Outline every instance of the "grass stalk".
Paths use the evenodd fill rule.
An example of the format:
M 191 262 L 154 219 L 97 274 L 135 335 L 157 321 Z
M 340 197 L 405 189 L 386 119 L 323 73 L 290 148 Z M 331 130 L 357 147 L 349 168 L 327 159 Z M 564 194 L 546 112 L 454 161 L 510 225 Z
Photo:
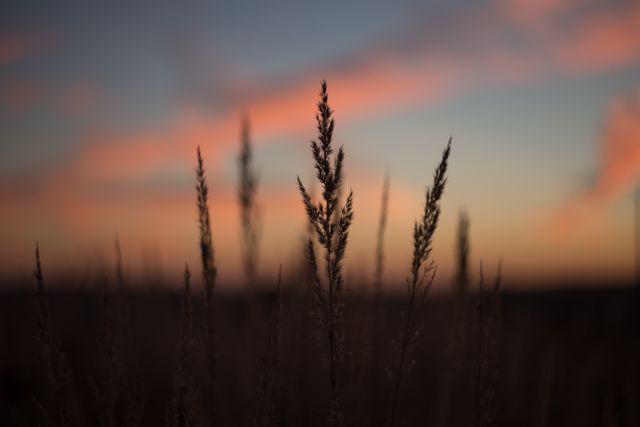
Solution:
M 434 174 L 432 186 L 427 188 L 426 193 L 424 210 L 421 220 L 414 223 L 413 236 L 413 256 L 410 269 L 410 276 L 407 280 L 407 289 L 409 298 L 405 315 L 405 321 L 400 342 L 400 353 L 395 372 L 388 426 L 394 426 L 397 418 L 397 408 L 402 384 L 407 368 L 407 359 L 415 346 L 416 341 L 422 327 L 420 319 L 430 287 L 433 283 L 437 269 L 431 258 L 432 245 L 433 237 L 437 228 L 440 214 L 440 200 L 444 192 L 446 181 L 446 174 L 452 141 L 450 138 L 443 152 L 441 161 Z
M 168 420 L 168 425 L 172 427 L 190 427 L 195 425 L 195 391 L 193 385 L 193 360 L 194 356 L 193 327 L 193 305 L 191 299 L 190 281 L 191 275 L 187 264 L 184 273 L 184 286 L 181 319 L 181 326 L 180 347 L 176 367 L 173 396 L 169 409 Z
M 470 249 L 469 236 L 469 218 L 466 212 L 462 211 L 459 215 L 457 234 L 457 245 L 456 249 L 457 271 L 456 283 L 458 292 L 463 293 L 468 289 L 469 282 L 468 261 Z
M 489 293 L 485 288 L 485 279 L 481 263 L 480 268 L 479 293 L 476 305 L 477 323 L 477 347 L 476 352 L 477 360 L 475 368 L 475 423 L 477 427 L 486 427 L 496 425 L 497 409 L 497 399 L 496 395 L 498 375 L 498 353 L 500 338 L 501 309 L 500 292 L 502 277 L 502 266 L 500 262 L 493 288 Z
M 68 392 L 70 377 L 66 365 L 64 352 L 62 351 L 60 339 L 54 329 L 48 298 L 46 293 L 42 268 L 41 264 L 39 244 L 36 242 L 34 275 L 37 285 L 35 295 L 37 338 L 39 345 L 41 361 L 45 376 L 51 404 L 48 409 L 46 405 L 39 405 L 44 409 L 47 424 L 60 427 L 65 427 L 73 424 L 72 410 Z
M 254 283 L 256 276 L 258 252 L 259 228 L 258 229 L 259 211 L 256 201 L 256 196 L 258 179 L 253 163 L 253 150 L 250 137 L 250 124 L 248 118 L 244 118 L 241 127 L 241 136 L 240 153 L 238 158 L 239 176 L 239 184 L 238 195 L 241 211 L 241 220 L 243 251 L 243 263 L 247 285 L 251 287 Z
M 390 175 L 387 173 L 384 178 L 380 213 L 377 233 L 376 246 L 374 285 L 375 299 L 378 300 L 381 292 L 384 269 L 384 240 L 387 222 L 389 197 Z
M 307 247 L 307 253 L 312 280 L 312 284 L 316 297 L 318 328 L 326 334 L 326 349 L 329 368 L 330 398 L 330 425 L 342 425 L 341 403 L 337 373 L 342 356 L 342 322 L 343 304 L 342 291 L 343 285 L 342 266 L 348 239 L 349 229 L 353 219 L 353 194 L 351 190 L 344 205 L 340 208 L 338 195 L 341 187 L 344 156 L 343 147 L 339 148 L 335 156 L 332 144 L 334 125 L 333 112 L 328 103 L 327 83 L 322 80 L 318 111 L 316 117 L 318 133 L 318 139 L 310 142 L 317 178 L 322 188 L 322 200 L 317 203 L 313 202 L 298 176 L 297 182 L 309 222 L 313 227 L 315 237 L 324 251 L 326 285 L 322 285 L 318 273 L 318 266 L 313 241 L 309 239 Z
M 262 361 L 262 372 L 260 376 L 260 386 L 258 395 L 256 412 L 254 418 L 254 427 L 267 427 L 275 424 L 274 419 L 274 414 L 276 406 L 276 399 L 277 371 L 280 359 L 281 337 L 281 298 L 282 266 L 280 266 L 276 291 L 275 300 L 273 304 L 266 347 Z
M 201 150 L 198 145 L 197 150 L 196 186 L 199 229 L 199 243 L 205 301 L 207 358 L 208 368 L 208 395 L 209 421 L 211 425 L 215 425 L 216 421 L 215 367 L 216 365 L 215 342 L 214 299 L 215 281 L 217 272 L 214 261 L 214 252 L 208 203 L 208 189 Z

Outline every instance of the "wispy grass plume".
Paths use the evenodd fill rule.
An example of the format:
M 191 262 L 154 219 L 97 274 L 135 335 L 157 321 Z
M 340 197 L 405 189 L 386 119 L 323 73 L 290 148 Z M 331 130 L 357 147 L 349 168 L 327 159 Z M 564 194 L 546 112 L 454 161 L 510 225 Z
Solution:
M 318 266 L 313 241 L 309 238 L 307 252 L 313 286 L 317 302 L 317 317 L 320 336 L 326 337 L 326 348 L 330 377 L 330 425 L 341 425 L 342 415 L 337 373 L 342 355 L 342 330 L 341 325 L 343 308 L 342 289 L 343 285 L 342 264 L 348 239 L 349 228 L 353 219 L 353 194 L 351 190 L 344 206 L 340 207 L 338 197 L 342 179 L 344 152 L 341 146 L 333 157 L 334 149 L 332 145 L 334 126 L 333 112 L 328 103 L 327 83 L 323 80 L 321 85 L 320 100 L 317 105 L 318 111 L 316 116 L 318 133 L 318 140 L 311 141 L 311 148 L 317 178 L 322 188 L 322 200 L 317 203 L 313 202 L 298 176 L 298 185 L 306 211 L 308 220 L 313 227 L 315 236 L 324 253 L 327 283 L 323 286 L 318 273 Z M 336 215 L 337 210 L 341 211 Z
M 242 240 L 243 246 L 243 261 L 245 273 L 245 278 L 249 286 L 253 285 L 256 277 L 258 254 L 259 228 L 259 211 L 256 201 L 256 196 L 258 179 L 253 163 L 253 151 L 250 136 L 250 126 L 248 118 L 245 117 L 242 122 L 241 131 L 241 142 L 240 153 L 238 158 L 239 174 L 239 184 L 238 195 L 241 211 Z
M 208 203 L 208 189 L 200 147 L 198 145 L 197 150 L 196 188 L 197 192 L 197 202 L 199 226 L 199 242 L 205 299 L 207 360 L 209 368 L 208 377 L 208 403 L 210 423 L 215 424 L 216 406 L 215 383 L 215 368 L 216 364 L 215 341 L 214 300 L 215 281 L 217 272 L 214 261 L 214 252 Z
M 410 276 L 407 280 L 407 288 L 409 299 L 407 308 L 405 312 L 405 321 L 400 342 L 400 352 L 394 377 L 393 393 L 389 419 L 389 426 L 395 425 L 398 401 L 405 373 L 407 369 L 407 359 L 412 352 L 421 329 L 420 317 L 425 304 L 427 295 L 435 277 L 436 268 L 430 256 L 432 249 L 432 240 L 438 225 L 440 213 L 440 200 L 444 192 L 446 183 L 446 173 L 452 140 L 450 138 L 447 145 L 443 152 L 441 161 L 434 174 L 432 186 L 426 189 L 425 205 L 421 220 L 414 223 L 413 238 L 413 256 L 410 269 Z

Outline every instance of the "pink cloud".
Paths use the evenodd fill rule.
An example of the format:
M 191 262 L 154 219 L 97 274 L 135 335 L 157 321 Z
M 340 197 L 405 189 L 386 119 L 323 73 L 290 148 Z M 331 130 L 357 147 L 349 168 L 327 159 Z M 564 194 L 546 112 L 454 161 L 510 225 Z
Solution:
M 585 5 L 591 4 L 600 0 L 497 0 L 497 7 L 502 10 L 505 15 L 518 24 L 530 26 L 537 26 L 559 16 Z
M 196 145 L 201 145 L 216 158 L 236 142 L 239 110 L 248 110 L 257 142 L 282 134 L 299 134 L 313 127 L 314 102 L 320 78 L 325 77 L 329 82 L 332 104 L 341 120 L 382 114 L 447 98 L 458 92 L 488 80 L 500 84 L 522 84 L 541 77 L 548 69 L 550 60 L 560 70 L 583 73 L 595 68 L 625 65 L 640 58 L 639 39 L 634 29 L 640 27 L 640 5 L 625 3 L 605 12 L 589 11 L 570 26 L 566 37 L 545 27 L 545 34 L 533 33 L 547 50 L 540 56 L 498 47 L 467 57 L 453 56 L 444 50 L 428 48 L 426 43 L 415 48 L 414 57 L 409 63 L 400 59 L 389 46 L 373 47 L 351 61 L 352 66 L 326 69 L 322 74 L 309 73 L 301 78 L 295 78 L 274 92 L 260 94 L 247 100 L 229 113 L 213 116 L 204 114 L 197 109 L 183 109 L 162 128 L 130 132 L 88 136 L 70 160 L 71 169 L 97 174 L 141 173 L 148 169 L 161 169 L 177 159 L 189 160 Z M 518 0 L 515 4 L 503 1 L 496 2 L 493 24 L 498 25 L 502 16 L 509 16 L 517 22 L 516 12 L 543 20 L 599 0 Z M 95 85 L 79 83 L 70 88 L 63 97 L 64 108 L 69 112 L 80 113 L 92 107 L 99 100 L 99 92 Z M 469 23 L 470 38 L 492 30 L 494 25 L 487 25 L 486 19 L 471 19 L 467 16 L 464 21 Z M 14 105 L 27 105 L 35 100 L 35 93 L 23 89 L 12 96 Z M 86 171 L 83 165 L 92 165 Z
M 2 95 L 0 95 L 0 99 L 5 107 L 14 112 L 19 112 L 27 110 L 32 107 L 42 99 L 43 95 L 42 87 L 37 83 L 31 80 L 13 80 L 4 84 L 2 88 Z
M 584 17 L 580 22 L 556 40 L 552 47 L 553 55 L 563 68 L 574 73 L 582 73 L 593 71 L 615 69 L 637 63 L 640 58 L 640 38 L 637 33 L 640 26 L 640 3 L 632 2 L 624 6 L 613 7 Z
M 81 116 L 97 105 L 100 99 L 100 91 L 96 85 L 85 82 L 79 82 L 57 89 L 43 82 L 32 79 L 10 79 L 1 84 L 0 102 L 12 112 L 24 112 L 38 105 L 50 106 L 71 116 Z
M 552 229 L 560 237 L 564 236 L 571 232 L 582 223 L 590 218 L 607 203 L 629 190 L 638 183 L 640 176 L 640 89 L 630 95 L 614 100 L 609 108 L 600 145 L 600 162 L 594 182 L 559 208 L 552 217 Z
M 96 85 L 88 82 L 77 82 L 64 89 L 61 94 L 61 102 L 63 110 L 73 116 L 79 116 L 84 114 L 96 106 L 96 105 L 100 99 L 100 91 Z
M 45 44 L 41 35 L 24 33 L 6 33 L 4 34 L 0 34 L 0 66 L 7 66 L 18 62 L 28 57 L 40 54 L 45 50 Z

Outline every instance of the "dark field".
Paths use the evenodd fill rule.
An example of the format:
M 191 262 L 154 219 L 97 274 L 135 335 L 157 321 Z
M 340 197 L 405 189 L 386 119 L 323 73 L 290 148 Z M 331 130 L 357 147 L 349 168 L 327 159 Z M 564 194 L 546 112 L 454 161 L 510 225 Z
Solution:
M 640 340 L 638 294 L 627 287 L 608 290 L 555 291 L 531 293 L 501 292 L 500 308 L 493 310 L 497 320 L 487 340 L 497 352 L 482 352 L 478 324 L 483 315 L 477 308 L 477 293 L 455 298 L 431 294 L 422 315 L 425 322 L 399 397 L 397 425 L 464 426 L 476 425 L 537 426 L 636 426 L 640 421 Z M 112 423 L 125 426 L 128 396 L 142 397 L 142 425 L 164 425 L 172 397 L 181 340 L 181 292 L 156 291 L 112 293 L 110 302 L 116 319 L 106 328 L 102 292 L 50 292 L 50 310 L 69 372 L 67 390 L 73 409 L 75 425 L 105 425 L 104 406 L 92 386 L 107 377 L 118 378 Z M 216 302 L 216 425 L 263 425 L 304 426 L 325 425 L 328 414 L 329 385 L 310 312 L 313 305 L 312 295 L 291 291 L 292 285 L 283 286 L 276 352 L 267 349 L 276 299 L 276 293 L 250 297 L 219 293 Z M 371 297 L 346 292 L 345 296 L 343 361 L 338 377 L 345 425 L 385 425 L 392 393 L 390 375 L 396 355 L 407 295 L 383 297 L 376 313 Z M 0 297 L 0 426 L 47 425 L 46 402 L 51 402 L 40 359 L 33 292 L 4 292 Z M 206 368 L 203 354 L 204 312 L 200 282 L 194 278 L 194 349 L 193 376 L 195 425 L 208 424 L 205 396 Z M 104 370 L 106 329 L 115 339 L 122 375 Z M 260 390 L 266 376 L 273 379 L 273 391 L 269 400 L 273 409 L 267 423 L 259 419 Z M 488 408 L 489 420 L 478 420 L 478 405 Z M 477 379 L 480 366 L 488 367 L 489 379 Z M 265 365 L 266 354 L 277 356 Z M 35 289 L 35 284 L 25 284 L 23 289 Z

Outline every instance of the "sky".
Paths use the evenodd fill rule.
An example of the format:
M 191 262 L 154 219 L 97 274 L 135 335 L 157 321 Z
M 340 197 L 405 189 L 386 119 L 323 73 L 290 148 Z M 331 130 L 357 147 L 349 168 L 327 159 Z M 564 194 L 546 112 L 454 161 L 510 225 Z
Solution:
M 401 286 L 409 271 L 412 222 L 420 215 L 425 191 L 449 136 L 454 140 L 441 223 L 435 237 L 433 255 L 442 289 L 452 281 L 457 218 L 463 210 L 469 213 L 472 269 L 482 261 L 489 270 L 502 261 L 507 282 L 532 287 L 553 283 L 631 279 L 634 273 L 633 191 L 640 176 L 640 0 L 628 0 L 337 1 L 288 1 L 169 2 L 165 1 L 86 1 L 4 2 L 0 9 L 0 254 L 0 277 L 31 274 L 35 241 L 40 241 L 43 261 L 50 272 L 83 278 L 113 263 L 113 239 L 118 235 L 129 274 L 175 285 L 185 261 L 198 269 L 194 174 L 196 145 L 202 147 L 211 195 L 213 236 L 221 286 L 234 286 L 241 274 L 237 166 L 241 118 L 249 117 L 259 178 L 258 197 L 261 227 L 259 275 L 274 278 L 281 263 L 290 274 L 297 268 L 305 225 L 304 211 L 296 186 L 297 175 L 310 187 L 314 178 L 309 142 L 315 137 L 315 106 L 322 79 L 326 79 L 336 121 L 335 142 L 346 150 L 345 185 L 353 189 L 355 217 L 346 257 L 348 280 L 359 285 L 370 283 L 384 174 L 391 174 L 385 282 Z

